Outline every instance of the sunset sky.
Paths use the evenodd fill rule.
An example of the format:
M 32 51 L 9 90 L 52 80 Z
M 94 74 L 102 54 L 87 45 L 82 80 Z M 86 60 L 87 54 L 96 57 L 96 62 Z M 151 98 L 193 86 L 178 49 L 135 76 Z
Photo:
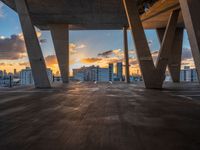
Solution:
M 123 35 L 122 30 L 102 30 L 96 31 L 70 31 L 70 68 L 78 68 L 82 66 L 99 65 L 105 67 L 110 63 L 114 63 L 119 61 L 123 61 Z M 14 67 L 19 71 L 29 65 L 22 33 L 21 28 L 19 21 L 18 15 L 12 10 L 2 3 L 0 1 L 0 70 L 6 70 L 9 72 L 13 72 Z M 37 31 L 41 46 L 46 62 L 47 66 L 53 69 L 55 74 L 58 70 L 57 63 L 50 33 L 49 31 L 41 31 L 40 32 L 38 28 Z M 158 51 L 160 47 L 156 34 L 155 30 L 146 30 L 146 34 L 149 45 L 152 52 L 153 58 L 156 59 Z M 183 56 L 183 65 L 189 65 L 192 67 L 194 67 L 193 61 L 189 44 L 188 39 L 186 32 L 184 33 Z M 134 49 L 134 46 L 130 32 L 128 35 L 131 70 L 131 74 L 137 72 L 138 66 Z

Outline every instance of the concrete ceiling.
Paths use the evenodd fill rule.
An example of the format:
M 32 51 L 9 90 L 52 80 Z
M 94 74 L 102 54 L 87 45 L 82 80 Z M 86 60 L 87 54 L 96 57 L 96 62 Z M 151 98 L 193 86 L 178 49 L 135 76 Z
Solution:
M 160 0 L 154 4 L 147 12 L 141 15 L 141 18 L 144 28 L 148 29 L 157 28 L 161 28 L 166 27 L 169 18 L 172 11 L 178 9 L 180 9 L 179 0 Z M 178 26 L 180 27 L 184 27 L 183 19 L 182 14 L 183 13 L 180 13 L 178 21 Z
M 28 8 L 30 12 L 31 17 L 33 21 L 34 25 L 42 29 L 48 29 L 48 24 L 69 24 L 71 29 L 77 30 L 82 29 L 88 30 L 95 29 L 121 29 L 125 26 L 128 26 L 128 24 L 123 5 L 122 0 L 60 0 L 57 2 L 54 0 L 27 0 Z M 178 0 L 160 0 L 155 4 L 153 5 L 147 13 L 141 15 L 141 19 L 143 20 L 143 24 L 145 28 L 156 28 L 165 27 L 170 14 L 171 10 L 179 8 Z M 15 10 L 15 5 L 13 0 L 0 0 L 13 9 Z M 180 15 L 180 26 L 182 22 Z

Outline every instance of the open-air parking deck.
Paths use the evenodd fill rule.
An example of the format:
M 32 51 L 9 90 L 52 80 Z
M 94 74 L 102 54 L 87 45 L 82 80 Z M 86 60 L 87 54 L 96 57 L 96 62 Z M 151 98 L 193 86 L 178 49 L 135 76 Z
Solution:
M 50 89 L 38 90 L 31 87 L 27 88 L 0 89 L 0 150 L 26 150 L 24 149 L 32 150 L 85 150 L 144 150 L 196 150 L 200 149 L 200 132 L 199 128 L 200 124 L 200 87 L 195 84 L 183 84 L 180 86 L 176 85 L 172 86 L 167 84 L 163 90 L 148 90 L 139 85 L 119 83 L 112 84 L 106 83 L 97 84 L 91 83 L 71 83 L 68 85 L 60 85 L 55 88 Z

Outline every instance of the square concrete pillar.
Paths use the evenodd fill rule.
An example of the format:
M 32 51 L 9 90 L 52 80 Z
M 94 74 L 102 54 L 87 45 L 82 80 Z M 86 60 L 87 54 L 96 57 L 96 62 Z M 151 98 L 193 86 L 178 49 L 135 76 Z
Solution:
M 20 20 L 23 33 L 29 59 L 32 71 L 34 82 L 36 88 L 47 88 L 51 87 L 50 84 L 47 74 L 45 62 L 41 49 L 35 30 L 30 17 L 28 9 L 27 10 L 26 0 L 15 0 L 16 7 Z
M 185 26 L 187 30 L 191 47 L 196 68 L 199 80 L 200 82 L 200 1 L 198 0 L 179 0 L 182 12 L 185 25 Z
M 55 24 L 53 25 L 49 25 L 50 28 L 53 41 L 56 54 L 60 71 L 63 83 L 68 83 L 69 81 L 69 34 L 68 25 L 65 25 Z
M 124 53 L 125 67 L 125 72 L 126 82 L 129 83 L 130 83 L 130 78 L 129 63 L 129 59 L 128 46 L 128 42 L 127 31 L 127 27 L 124 27 L 123 30 L 123 35 L 124 49 Z

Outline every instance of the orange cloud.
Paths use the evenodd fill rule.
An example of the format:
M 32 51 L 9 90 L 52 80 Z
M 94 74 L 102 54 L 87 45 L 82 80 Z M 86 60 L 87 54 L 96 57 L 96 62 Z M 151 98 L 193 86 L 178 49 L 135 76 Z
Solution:
M 26 54 L 26 50 L 24 41 L 22 40 L 21 39 L 19 35 L 11 35 L 11 36 L 7 38 L 3 37 L 0 38 L 0 59 L 3 60 L 15 60 L 23 58 L 27 56 Z
M 45 56 L 45 61 L 47 66 L 49 66 L 49 67 L 53 65 L 58 64 L 57 59 L 55 55 L 50 55 L 46 57 Z
M 102 60 L 101 58 L 85 58 L 80 60 L 82 61 L 80 62 L 87 64 L 97 63 L 98 62 Z
M 3 63 L 0 63 L 0 66 L 5 66 L 7 64 Z
M 18 64 L 20 65 L 18 66 L 26 66 L 26 67 L 30 66 L 29 62 L 23 62 Z
M 23 33 L 19 33 L 18 35 L 21 40 L 24 41 L 24 38 Z M 36 31 L 36 34 L 38 38 L 40 38 L 42 34 L 40 31 Z

